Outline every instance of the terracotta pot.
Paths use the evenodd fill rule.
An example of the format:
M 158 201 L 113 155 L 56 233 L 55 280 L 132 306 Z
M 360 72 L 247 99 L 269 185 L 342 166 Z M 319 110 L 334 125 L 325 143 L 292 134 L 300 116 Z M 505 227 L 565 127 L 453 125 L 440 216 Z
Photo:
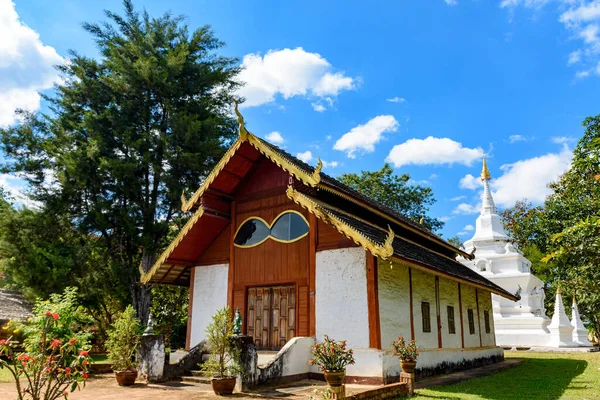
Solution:
M 345 370 L 340 370 L 342 371 L 324 371 L 324 376 L 329 386 L 334 387 L 338 387 L 342 386 L 343 383 L 345 378 Z
M 230 377 L 226 378 L 213 378 L 211 381 L 212 388 L 215 394 L 220 395 L 231 395 L 235 387 L 236 381 L 236 377 Z
M 416 362 L 400 362 L 401 368 L 403 372 L 408 373 L 414 373 L 416 366 Z
M 134 385 L 138 375 L 138 371 L 136 370 L 126 370 L 124 371 L 115 371 L 116 380 L 120 386 L 130 386 Z

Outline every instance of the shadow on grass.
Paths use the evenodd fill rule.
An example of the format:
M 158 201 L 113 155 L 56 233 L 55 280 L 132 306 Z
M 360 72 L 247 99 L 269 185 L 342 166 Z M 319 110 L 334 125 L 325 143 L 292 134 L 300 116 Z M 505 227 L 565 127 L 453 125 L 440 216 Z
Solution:
M 559 399 L 567 388 L 577 390 L 579 385 L 573 387 L 569 387 L 572 380 L 577 376 L 583 373 L 588 364 L 586 361 L 569 359 L 525 359 L 520 365 L 490 376 L 471 379 L 457 384 L 445 386 L 435 386 L 423 391 L 418 391 L 418 395 L 423 398 L 454 399 L 465 399 L 464 395 L 478 396 L 482 398 L 499 400 L 512 399 Z

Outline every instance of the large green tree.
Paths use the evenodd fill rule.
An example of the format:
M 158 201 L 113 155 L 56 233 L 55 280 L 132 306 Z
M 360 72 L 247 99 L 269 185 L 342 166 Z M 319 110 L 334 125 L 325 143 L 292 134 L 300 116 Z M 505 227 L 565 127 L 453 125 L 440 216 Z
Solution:
M 354 173 L 346 174 L 342 174 L 339 178 L 342 182 L 363 194 L 378 201 L 383 204 L 403 214 L 417 222 L 423 221 L 423 226 L 433 231 L 439 231 L 443 226 L 443 222 L 439 220 L 426 215 L 431 205 L 435 203 L 432 188 L 409 183 L 411 177 L 407 174 L 395 175 L 390 164 L 386 163 L 379 171 L 363 171 L 359 174 Z
M 207 25 L 191 31 L 181 18 L 168 14 L 155 18 L 135 10 L 130 0 L 124 0 L 124 16 L 106 10 L 107 21 L 97 24 L 83 24 L 84 28 L 96 41 L 101 55 L 96 59 L 73 53 L 68 64 L 61 66 L 63 81 L 56 88 L 54 97 L 48 99 L 52 112 L 44 115 L 24 114 L 21 124 L 0 131 L 1 146 L 7 156 L 4 171 L 23 173 L 31 186 L 31 195 L 49 213 L 64 216 L 81 232 L 93 236 L 108 252 L 110 263 L 117 265 L 126 281 L 132 301 L 142 321 L 146 322 L 150 303 L 150 287 L 139 285 L 139 266 L 145 271 L 152 265 L 179 210 L 181 192 L 196 189 L 223 153 L 225 144 L 235 136 L 235 120 L 230 117 L 232 94 L 236 88 L 237 59 L 220 56 L 217 51 L 224 45 Z
M 577 297 L 580 311 L 591 325 L 597 340 L 600 339 L 600 161 L 600 115 L 584 119 L 585 131 L 574 150 L 571 169 L 562 176 L 559 181 L 551 186 L 553 192 L 545 203 L 544 227 L 553 233 L 551 248 L 544 260 L 557 266 L 556 278 L 568 283 L 562 286 L 567 295 Z

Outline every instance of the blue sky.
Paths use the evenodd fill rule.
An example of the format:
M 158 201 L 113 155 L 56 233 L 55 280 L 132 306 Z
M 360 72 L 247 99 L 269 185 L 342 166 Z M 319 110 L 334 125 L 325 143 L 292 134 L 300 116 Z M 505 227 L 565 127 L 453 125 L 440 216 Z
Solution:
M 156 16 L 166 11 L 185 15 L 191 28 L 210 23 L 218 36 L 227 43 L 222 54 L 239 57 L 246 70 L 240 78 L 247 84 L 240 94 L 248 99 L 242 111 L 251 132 L 267 138 L 314 164 L 319 155 L 326 163 L 325 171 L 332 175 L 380 168 L 385 160 L 392 162 L 397 173 L 409 173 L 414 181 L 432 187 L 437 201 L 430 214 L 446 219 L 445 237 L 461 233 L 463 239 L 469 238 L 478 212 L 480 187 L 478 179 L 483 153 L 487 153 L 495 198 L 501 207 L 509 207 L 524 196 L 539 204 L 548 193 L 546 186 L 568 168 L 573 146 L 582 133 L 581 122 L 586 116 L 599 114 L 598 95 L 600 91 L 600 1 L 548 0 L 517 0 L 321 1 L 279 2 L 136 0 L 134 4 Z M 14 107 L 41 108 L 37 92 L 47 91 L 57 77 L 50 66 L 65 59 L 69 48 L 90 56 L 98 54 L 93 42 L 81 28 L 81 23 L 103 20 L 103 8 L 121 12 L 121 1 L 86 2 L 77 0 L 0 0 L 0 126 L 13 122 Z M 20 181 L 1 175 L 0 183 L 18 191 Z

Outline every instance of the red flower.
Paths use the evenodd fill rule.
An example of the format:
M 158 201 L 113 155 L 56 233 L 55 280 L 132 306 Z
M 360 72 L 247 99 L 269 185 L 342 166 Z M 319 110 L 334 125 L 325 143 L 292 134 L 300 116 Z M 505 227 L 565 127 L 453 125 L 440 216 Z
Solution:
M 69 375 L 71 374 L 71 370 L 68 366 L 65 370 L 65 372 L 68 376 Z
M 88 357 L 89 352 L 84 350 L 80 352 L 79 356 L 82 357 Z
M 85 380 L 89 379 L 88 378 L 88 374 L 87 373 L 83 373 L 85 374 L 82 374 L 82 378 Z
M 7 341 L 3 339 L 4 340 L 0 340 L 0 346 L 2 346 L 6 344 L 7 342 Z
M 55 313 L 52 314 L 52 316 L 55 321 L 59 319 L 59 314 L 55 312 Z
M 44 314 L 47 316 L 52 316 L 52 313 L 49 311 L 48 311 Z
M 57 339 L 53 340 L 50 344 L 50 346 L 54 348 L 59 347 L 63 344 L 62 343 L 59 339 Z
M 68 343 L 71 345 L 75 345 L 77 341 L 77 339 L 75 338 L 71 338 Z

